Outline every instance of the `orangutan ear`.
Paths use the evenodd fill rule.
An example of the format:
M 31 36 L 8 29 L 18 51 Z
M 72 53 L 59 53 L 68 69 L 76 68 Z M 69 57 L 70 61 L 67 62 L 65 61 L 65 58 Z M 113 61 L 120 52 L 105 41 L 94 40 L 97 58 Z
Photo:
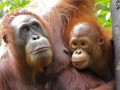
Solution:
M 104 40 L 103 37 L 100 37 L 99 42 L 100 45 L 103 45 L 104 44 Z
M 6 34 L 4 35 L 3 36 L 3 41 L 8 44 L 9 40 L 8 42 L 8 38 Z

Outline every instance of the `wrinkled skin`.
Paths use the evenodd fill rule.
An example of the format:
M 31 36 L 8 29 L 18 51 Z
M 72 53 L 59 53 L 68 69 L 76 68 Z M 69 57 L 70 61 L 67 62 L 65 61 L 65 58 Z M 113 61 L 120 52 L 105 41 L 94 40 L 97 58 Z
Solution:
M 1 53 L 0 54 L 0 78 L 0 90 L 43 90 L 43 89 L 40 84 L 39 86 L 36 80 L 37 76 L 37 74 L 43 72 L 43 69 L 47 66 L 52 62 L 52 51 L 50 42 L 49 37 L 46 30 L 48 29 L 47 25 L 41 18 L 30 12 L 22 10 L 17 10 L 19 11 L 12 12 L 6 15 L 3 19 L 2 24 L 3 26 L 1 32 L 2 39 L 2 43 L 0 49 Z
M 24 53 L 26 54 L 26 57 L 24 57 L 28 60 L 26 60 L 29 66 L 30 65 L 34 67 L 39 70 L 42 70 L 42 68 L 51 63 L 52 53 L 50 43 L 48 40 L 48 36 L 47 33 L 44 28 L 37 19 L 36 20 L 33 16 L 27 15 L 20 15 L 16 17 L 15 17 L 13 21 L 11 23 L 11 27 L 14 33 L 16 40 L 14 41 L 18 44 L 16 45 L 19 46 L 18 51 L 20 51 L 21 52 L 21 49 L 25 50 L 21 53 Z

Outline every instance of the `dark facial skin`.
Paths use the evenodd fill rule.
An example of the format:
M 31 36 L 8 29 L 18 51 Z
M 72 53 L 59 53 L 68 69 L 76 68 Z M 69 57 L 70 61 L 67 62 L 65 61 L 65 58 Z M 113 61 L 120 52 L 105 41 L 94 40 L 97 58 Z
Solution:
M 43 26 L 42 25 L 37 19 L 30 15 L 18 15 L 20 16 L 16 16 L 11 23 L 11 28 L 13 31 L 11 32 L 13 32 L 15 36 L 14 40 L 15 39 L 16 44 L 15 44 L 17 48 L 18 52 L 22 57 L 26 58 L 26 63 L 31 66 L 36 68 L 36 69 L 40 71 L 46 66 L 51 63 L 52 58 L 52 54 L 50 42 L 49 42 L 47 33 Z
M 75 67 L 79 69 L 83 69 L 89 67 L 91 67 L 94 63 L 97 57 L 98 58 L 99 58 L 102 52 L 102 50 L 101 46 L 103 43 L 102 37 L 100 35 L 96 27 L 93 26 L 88 24 L 89 23 L 81 23 L 77 24 L 74 28 L 73 26 L 73 29 L 70 34 L 70 39 L 69 44 L 70 48 L 69 46 L 71 53 L 72 51 L 72 62 Z

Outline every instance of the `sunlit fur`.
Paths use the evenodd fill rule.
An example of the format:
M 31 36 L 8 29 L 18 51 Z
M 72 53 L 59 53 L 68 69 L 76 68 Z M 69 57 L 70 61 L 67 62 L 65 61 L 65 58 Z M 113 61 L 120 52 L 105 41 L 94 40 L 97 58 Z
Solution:
M 96 36 L 100 36 L 102 39 L 102 43 L 101 41 L 99 47 L 96 43 L 92 42 L 95 45 L 91 45 L 93 46 L 90 54 L 91 56 L 89 57 L 92 57 L 89 62 L 91 62 L 86 67 L 92 71 L 92 72 L 103 80 L 107 82 L 113 80 L 114 78 L 114 54 L 112 40 L 112 34 L 111 30 L 104 30 L 98 23 L 97 19 L 93 17 L 88 17 L 84 18 L 78 17 L 80 18 L 73 18 L 70 23 L 69 23 L 65 32 L 64 33 L 64 39 L 65 45 L 70 51 L 70 43 L 69 45 L 70 39 L 71 39 L 70 34 L 73 29 L 73 27 L 74 27 L 80 24 L 81 22 L 81 24 L 86 23 L 92 26 L 93 27 L 95 27 L 97 31 L 96 32 L 93 34 L 97 34 L 95 33 L 97 32 L 100 34 L 99 35 L 95 35 L 94 36 L 95 39 L 99 38 Z M 81 67 L 73 65 L 78 69 L 85 69 L 83 68 L 79 68 L 82 67 L 82 65 L 80 66 Z M 113 88 L 115 87 L 114 84 L 112 84 L 114 85 L 109 88 Z M 83 33 L 79 34 L 82 35 L 82 34 Z M 92 31 L 92 28 L 91 29 Z M 100 41 L 100 38 L 99 39 Z
M 20 47 L 16 45 L 20 45 L 15 42 L 16 40 L 14 33 L 15 34 L 11 28 L 11 26 L 10 26 L 12 21 L 16 16 L 23 15 L 30 15 L 36 18 L 43 26 L 46 30 L 49 30 L 49 27 L 47 23 L 42 19 L 38 16 L 33 13 L 29 12 L 28 11 L 23 9 L 20 9 L 9 13 L 3 17 L 2 24 L 2 29 L 0 34 L 2 38 L 2 42 L 0 48 L 1 52 L 0 53 L 0 90 L 32 90 L 39 90 L 41 88 L 39 84 L 39 88 L 37 85 L 38 85 L 36 79 L 36 73 L 38 73 L 36 69 L 36 67 L 39 65 L 34 65 L 34 67 L 30 66 L 26 61 L 26 56 L 25 52 L 21 52 L 26 50 L 24 50 Z M 35 59 L 38 59 L 38 55 L 37 55 Z M 51 60 L 47 60 L 50 61 L 47 63 L 51 63 Z M 43 66 L 42 68 L 43 64 L 40 69 L 43 69 Z M 48 53 L 51 53 L 51 51 L 48 51 Z M 50 57 L 49 59 L 51 59 Z M 39 64 L 38 62 L 37 64 Z M 43 90 L 42 88 L 41 90 Z M 40 68 L 40 65 L 39 66 Z
M 71 64 L 71 60 L 67 49 L 66 48 L 64 42 L 65 44 L 63 37 L 64 37 L 64 33 L 66 30 L 67 25 L 71 22 L 73 18 L 81 17 L 90 17 L 94 16 L 92 4 L 91 2 L 95 0 L 61 0 L 61 2 L 57 4 L 57 5 L 52 8 L 51 9 L 50 11 L 46 13 L 44 17 L 49 24 L 51 28 L 52 31 L 50 36 L 51 40 L 51 42 L 53 50 L 53 62 L 49 66 L 45 68 L 46 77 L 44 78 L 48 78 L 46 80 L 46 88 L 52 90 L 88 90 L 92 88 L 98 87 L 100 85 L 104 83 L 103 81 L 97 78 L 92 74 L 85 72 L 80 72 L 75 69 Z M 43 81 L 45 80 L 41 80 L 41 82 Z

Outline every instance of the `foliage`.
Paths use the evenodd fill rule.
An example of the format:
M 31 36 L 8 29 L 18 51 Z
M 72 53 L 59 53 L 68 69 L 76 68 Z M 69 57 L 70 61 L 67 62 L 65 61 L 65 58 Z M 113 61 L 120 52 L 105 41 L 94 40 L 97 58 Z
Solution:
M 111 28 L 111 22 L 112 22 L 110 10 L 110 0 L 97 0 L 97 1 L 95 5 L 96 12 L 98 17 L 99 22 L 103 24 L 103 26 L 107 28 Z
M 110 0 L 95 0 L 97 1 L 95 5 L 95 9 L 98 17 L 98 21 L 105 27 L 111 27 L 111 22 L 112 22 L 110 10 L 109 11 L 110 7 Z M 22 7 L 28 4 L 29 4 L 30 1 L 35 1 L 33 0 L 0 0 L 0 17 L 1 17 L 6 13 L 10 11 L 14 10 L 20 7 Z
M 0 0 L 0 17 L 1 17 L 6 13 L 10 11 L 14 10 L 20 7 L 22 7 L 29 3 L 31 1 L 29 0 Z

